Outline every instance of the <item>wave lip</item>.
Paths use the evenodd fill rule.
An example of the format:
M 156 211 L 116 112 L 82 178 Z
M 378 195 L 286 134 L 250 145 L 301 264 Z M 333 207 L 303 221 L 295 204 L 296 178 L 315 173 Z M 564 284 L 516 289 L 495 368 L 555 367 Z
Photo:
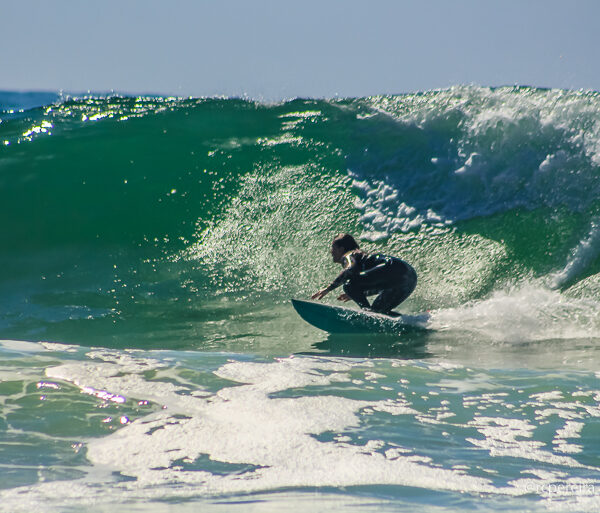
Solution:
M 424 225 L 451 223 L 521 208 L 529 209 L 566 207 L 573 212 L 581 212 L 591 207 L 600 193 L 600 94 L 526 88 L 503 88 L 457 87 L 442 91 L 392 97 L 376 97 L 360 101 L 381 115 L 364 120 L 364 150 L 350 155 L 349 167 L 361 200 L 357 207 L 362 210 L 366 231 L 370 239 L 388 236 L 398 230 L 409 231 Z

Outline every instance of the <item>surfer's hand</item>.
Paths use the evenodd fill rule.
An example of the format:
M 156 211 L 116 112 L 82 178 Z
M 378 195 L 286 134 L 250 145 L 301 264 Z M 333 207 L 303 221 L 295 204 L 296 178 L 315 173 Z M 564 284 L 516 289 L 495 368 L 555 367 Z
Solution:
M 327 293 L 328 295 L 329 289 L 327 288 L 325 289 L 323 289 L 316 293 L 310 298 L 314 300 L 318 300 L 322 299 Z
M 347 302 L 351 299 L 347 294 L 343 293 L 337 299 L 340 301 Z

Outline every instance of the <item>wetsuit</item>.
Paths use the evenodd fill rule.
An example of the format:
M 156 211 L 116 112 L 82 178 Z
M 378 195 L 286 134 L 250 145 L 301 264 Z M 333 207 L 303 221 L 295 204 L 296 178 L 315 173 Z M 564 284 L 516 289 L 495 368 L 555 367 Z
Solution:
M 354 250 L 345 254 L 342 262 L 344 269 L 332 283 L 330 289 L 336 288 L 343 284 L 343 291 L 362 308 L 369 308 L 378 312 L 389 313 L 391 309 L 403 302 L 415 289 L 417 282 L 417 276 L 415 270 L 406 262 L 400 259 L 378 253 L 372 254 L 365 253 L 360 250 Z M 370 305 L 367 296 L 379 294 Z

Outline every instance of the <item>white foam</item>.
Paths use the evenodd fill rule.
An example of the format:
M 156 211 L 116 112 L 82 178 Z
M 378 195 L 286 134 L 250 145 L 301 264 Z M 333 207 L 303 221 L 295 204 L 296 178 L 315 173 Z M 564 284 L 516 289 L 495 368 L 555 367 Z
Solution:
M 354 204 L 356 208 L 363 212 L 359 220 L 368 228 L 360 235 L 363 240 L 375 241 L 385 238 L 396 232 L 408 232 L 421 226 L 426 220 L 437 226 L 445 226 L 445 219 L 429 208 L 423 215 L 414 207 L 399 200 L 400 190 L 387 184 L 382 180 L 362 181 L 355 179 L 356 175 L 350 170 L 350 176 L 354 178 L 351 186 L 363 192 L 363 199 L 357 199 Z
M 440 310 L 431 312 L 430 327 L 435 330 L 448 329 L 457 329 L 475 332 L 499 342 L 517 342 L 565 338 L 569 339 L 595 337 L 600 331 L 600 319 L 598 315 L 598 303 L 585 300 L 569 298 L 555 290 L 551 290 L 535 283 L 525 283 L 513 288 L 496 291 L 487 299 L 470 303 L 460 307 Z
M 79 351 L 79 346 L 65 344 L 59 343 L 46 342 L 42 342 L 41 345 L 45 348 L 50 351 L 59 352 L 68 352 L 73 353 Z
M 161 404 L 167 401 L 171 403 L 189 403 L 189 397 L 177 393 L 188 389 L 163 381 L 150 381 L 144 376 L 144 372 L 165 368 L 165 365 L 157 360 L 139 357 L 117 351 L 99 350 L 88 353 L 89 358 L 103 360 L 99 362 L 73 362 L 47 368 L 45 372 L 47 377 L 71 382 L 81 388 L 82 392 L 119 403 L 125 402 L 129 397 L 140 397 Z
M 309 487 L 340 487 L 366 485 L 396 485 L 457 492 L 519 495 L 527 493 L 523 479 L 502 487 L 485 478 L 470 473 L 468 467 L 453 465 L 449 468 L 415 449 L 375 438 L 358 436 L 366 419 L 375 414 L 407 416 L 408 422 L 451 427 L 446 431 L 476 429 L 483 438 L 471 437 L 466 440 L 494 457 L 525 458 L 533 462 L 582 468 L 571 456 L 579 447 L 573 443 L 582 430 L 578 422 L 568 420 L 556 432 L 551 448 L 532 437 L 537 426 L 532 420 L 481 416 L 477 411 L 467 424 L 459 424 L 462 413 L 450 411 L 445 389 L 452 386 L 451 397 L 467 389 L 460 382 L 485 393 L 464 397 L 470 408 L 498 409 L 509 396 L 505 387 L 490 382 L 490 375 L 445 363 L 415 363 L 433 381 L 423 384 L 432 392 L 420 397 L 432 404 L 425 412 L 410 403 L 403 394 L 387 400 L 359 400 L 327 393 L 351 384 L 357 374 L 375 382 L 389 376 L 376 361 L 306 357 L 290 357 L 268 362 L 228 361 L 213 372 L 216 377 L 233 382 L 214 392 L 193 393 L 174 365 L 165 368 L 163 362 L 140 351 L 93 350 L 87 354 L 88 361 L 73 361 L 47 370 L 47 375 L 76 384 L 84 392 L 90 387 L 118 398 L 154 401 L 167 407 L 135 420 L 107 436 L 87 441 L 87 457 L 93 466 L 84 479 L 64 483 L 44 483 L 0 493 L 7 506 L 28 504 L 31 511 L 54 500 L 58 505 L 106 503 L 105 490 L 110 487 L 112 499 L 117 503 L 191 497 L 210 497 Z M 551 390 L 532 395 L 529 405 L 543 413 L 552 409 L 585 411 L 591 405 L 565 402 L 565 395 Z M 206 458 L 224 465 L 244 465 L 229 472 L 210 473 Z M 131 481 L 115 482 L 114 472 L 135 478 Z M 559 475 L 539 476 L 535 481 L 560 479 Z M 458 372 L 457 386 L 453 386 L 447 375 Z M 406 362 L 392 361 L 390 370 L 406 366 Z M 198 457 L 204 458 L 196 469 L 193 464 Z
M 37 343 L 24 341 L 14 340 L 0 340 L 0 346 L 7 350 L 18 352 L 36 353 L 37 352 L 45 352 L 46 350 L 41 344 Z
M 583 452 L 582 446 L 572 443 L 567 442 L 568 439 L 575 439 L 581 437 L 581 432 L 585 423 L 569 420 L 561 430 L 557 430 L 554 440 L 552 442 L 555 446 L 555 448 L 558 452 L 574 454 Z
M 58 379 L 68 380 L 83 388 L 89 386 L 118 395 L 159 401 L 168 408 L 132 422 L 113 434 L 88 442 L 87 457 L 96 467 L 122 473 L 136 478 L 135 484 L 127 483 L 127 487 L 146 491 L 157 485 L 172 483 L 193 484 L 195 493 L 215 494 L 263 491 L 286 487 L 323 486 L 347 486 L 373 484 L 391 484 L 478 493 L 500 491 L 486 479 L 465 475 L 458 471 L 431 466 L 429 459 L 421 456 L 379 452 L 385 444 L 373 439 L 366 445 L 353 444 L 342 438 L 329 442 L 320 441 L 315 435 L 330 432 L 340 432 L 360 425 L 360 411 L 378 411 L 398 415 L 416 415 L 406 400 L 364 401 L 330 395 L 272 396 L 314 386 L 321 387 L 351 381 L 350 371 L 363 363 L 354 361 L 321 360 L 313 358 L 286 358 L 271 363 L 229 362 L 214 372 L 218 377 L 239 382 L 238 386 L 227 387 L 208 397 L 180 396 L 181 389 L 171 383 L 143 380 L 142 369 L 157 368 L 157 363 L 151 360 L 144 364 L 138 356 L 130 361 L 130 354 L 120 358 L 105 354 L 102 358 L 114 361 L 75 362 L 49 369 L 47 374 Z M 223 463 L 254 465 L 253 469 L 243 474 L 216 475 L 203 471 L 186 471 L 173 463 L 179 460 L 190 463 L 203 454 Z M 98 359 L 98 352 L 90 354 Z
M 526 420 L 497 417 L 485 417 L 481 416 L 471 421 L 467 424 L 475 427 L 484 439 L 466 438 L 467 441 L 478 447 L 489 450 L 491 456 L 499 456 L 521 458 L 547 463 L 572 467 L 584 467 L 580 463 L 571 457 L 558 455 L 543 449 L 545 442 L 530 440 L 536 427 Z
M 577 247 L 574 248 L 564 268 L 560 271 L 550 276 L 550 285 L 554 288 L 559 288 L 575 279 L 581 272 L 588 268 L 588 266 L 600 256 L 600 218 L 594 218 L 591 222 L 591 226 L 587 237 L 580 241 Z
M 542 173 L 549 173 L 565 165 L 567 161 L 568 157 L 567 153 L 563 150 L 558 150 L 557 152 L 552 154 L 548 154 L 542 163 L 539 164 L 538 170 Z

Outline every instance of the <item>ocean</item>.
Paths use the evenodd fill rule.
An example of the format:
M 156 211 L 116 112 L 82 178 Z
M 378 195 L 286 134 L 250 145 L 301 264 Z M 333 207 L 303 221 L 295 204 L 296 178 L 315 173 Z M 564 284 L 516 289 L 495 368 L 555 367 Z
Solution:
M 413 94 L 337 99 L 299 99 L 270 103 L 241 98 L 192 98 L 20 93 L 0 94 L 0 512 L 205 511 L 350 511 L 354 512 L 555 511 L 598 511 L 600 501 L 600 93 L 519 87 L 457 87 Z M 416 291 L 398 310 L 409 315 L 429 311 L 428 327 L 394 336 L 377 334 L 333 335 L 307 325 L 293 310 L 289 298 L 309 298 L 339 273 L 329 253 L 331 239 L 340 232 L 353 233 L 363 249 L 397 255 L 414 265 L 420 279 Z M 334 293 L 323 301 L 336 304 Z

